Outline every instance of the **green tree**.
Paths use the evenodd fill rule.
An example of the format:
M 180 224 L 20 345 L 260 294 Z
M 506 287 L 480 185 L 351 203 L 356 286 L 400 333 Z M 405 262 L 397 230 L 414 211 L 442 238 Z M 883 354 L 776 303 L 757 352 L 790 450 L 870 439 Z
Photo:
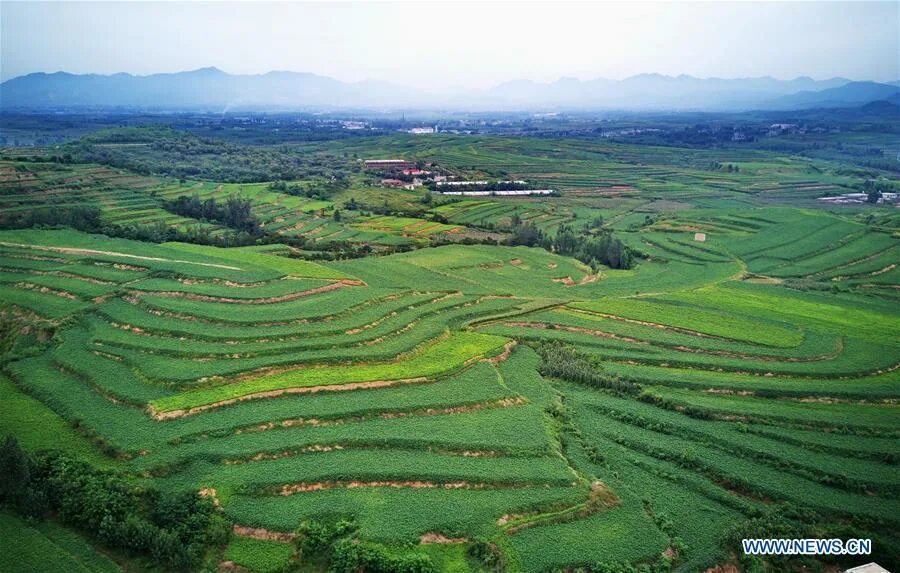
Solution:
M 30 477 L 30 471 L 28 459 L 25 453 L 20 447 L 15 437 L 8 435 L 0 448 L 0 500 L 11 501 L 28 484 Z

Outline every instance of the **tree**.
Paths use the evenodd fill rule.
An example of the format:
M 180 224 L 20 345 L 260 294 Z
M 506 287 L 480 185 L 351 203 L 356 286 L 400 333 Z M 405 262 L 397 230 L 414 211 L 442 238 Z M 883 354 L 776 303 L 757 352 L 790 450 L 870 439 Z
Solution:
M 869 203 L 874 204 L 878 203 L 881 199 L 883 195 L 880 189 L 874 188 L 867 191 L 867 197 L 866 201 Z
M 8 435 L 0 448 L 0 501 L 11 501 L 24 487 L 30 479 L 30 469 L 27 457 L 14 436 Z
M 541 240 L 541 233 L 533 224 L 524 224 L 515 228 L 513 237 L 511 241 L 512 245 L 534 246 Z
M 333 220 L 337 222 L 339 222 L 342 220 L 342 216 L 340 211 L 339 209 L 335 209 L 333 215 Z

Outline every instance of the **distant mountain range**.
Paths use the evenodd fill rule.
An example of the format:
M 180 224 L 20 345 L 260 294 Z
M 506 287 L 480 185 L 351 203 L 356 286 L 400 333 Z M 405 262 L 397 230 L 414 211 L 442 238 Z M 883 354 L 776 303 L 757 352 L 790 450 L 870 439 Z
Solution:
M 803 91 L 778 98 L 769 104 L 778 109 L 787 109 L 852 107 L 862 105 L 880 100 L 895 99 L 900 95 L 900 89 L 895 85 L 872 82 L 851 82 L 840 86 L 818 91 Z
M 11 79 L 0 84 L 0 109 L 39 109 L 119 107 L 153 109 L 200 109 L 216 111 L 269 108 L 287 109 L 320 108 L 400 108 L 407 107 L 507 110 L 542 109 L 641 109 L 704 110 L 781 109 L 857 106 L 873 101 L 895 97 L 900 91 L 897 85 L 872 82 L 853 82 L 842 77 L 816 81 L 806 76 L 784 81 L 769 77 L 734 79 L 700 78 L 684 75 L 675 77 L 656 74 L 640 74 L 623 80 L 562 78 L 549 84 L 523 80 L 506 82 L 488 90 L 468 92 L 464 95 L 432 94 L 382 81 L 344 82 L 329 77 L 306 73 L 277 71 L 256 75 L 232 75 L 215 68 L 203 68 L 193 71 L 139 76 L 123 73 L 109 75 L 57 73 L 35 73 Z

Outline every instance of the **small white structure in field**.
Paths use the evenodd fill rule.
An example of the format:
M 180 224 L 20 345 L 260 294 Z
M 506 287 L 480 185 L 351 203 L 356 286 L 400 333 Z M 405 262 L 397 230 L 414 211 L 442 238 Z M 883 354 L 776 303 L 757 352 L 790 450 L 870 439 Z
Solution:
M 698 242 L 705 242 L 706 240 L 706 235 L 705 233 L 697 232 L 694 236 L 694 240 Z

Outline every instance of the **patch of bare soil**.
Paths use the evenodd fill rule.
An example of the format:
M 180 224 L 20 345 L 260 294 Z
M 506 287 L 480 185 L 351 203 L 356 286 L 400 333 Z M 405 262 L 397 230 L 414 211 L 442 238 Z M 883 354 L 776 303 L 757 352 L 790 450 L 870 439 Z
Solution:
M 219 499 L 218 499 L 216 490 L 213 488 L 203 488 L 199 492 L 200 497 L 206 498 L 210 498 L 215 506 L 219 508 L 220 504 Z
M 575 281 L 569 276 L 564 277 L 560 277 L 550 279 L 554 282 L 562 284 L 566 286 L 566 287 L 570 287 L 575 286 Z
M 248 537 L 260 540 L 280 541 L 287 542 L 294 540 L 294 534 L 290 533 L 276 532 L 270 531 L 263 528 L 253 528 L 242 526 L 236 524 L 233 528 L 233 533 L 238 536 L 244 537 Z
M 522 263 L 521 259 L 515 258 L 510 260 L 510 264 L 513 266 L 520 266 Z
M 501 261 L 497 261 L 495 262 L 487 263 L 483 263 L 477 266 L 481 267 L 479 268 L 488 269 L 493 269 L 502 268 L 505 264 Z
M 582 285 L 595 282 L 601 278 L 601 275 L 598 273 L 594 274 L 592 273 L 588 273 L 580 280 L 578 284 Z
M 465 537 L 459 538 L 450 538 L 437 533 L 429 532 L 420 536 L 420 544 L 450 544 L 465 543 L 469 540 Z
M 115 263 L 111 266 L 118 270 L 125 270 L 142 272 L 148 270 L 146 267 L 135 266 L 122 263 Z
M 513 350 L 518 343 L 514 340 L 505 344 L 503 351 L 499 354 L 487 360 L 493 365 L 496 365 L 506 360 L 510 355 Z

